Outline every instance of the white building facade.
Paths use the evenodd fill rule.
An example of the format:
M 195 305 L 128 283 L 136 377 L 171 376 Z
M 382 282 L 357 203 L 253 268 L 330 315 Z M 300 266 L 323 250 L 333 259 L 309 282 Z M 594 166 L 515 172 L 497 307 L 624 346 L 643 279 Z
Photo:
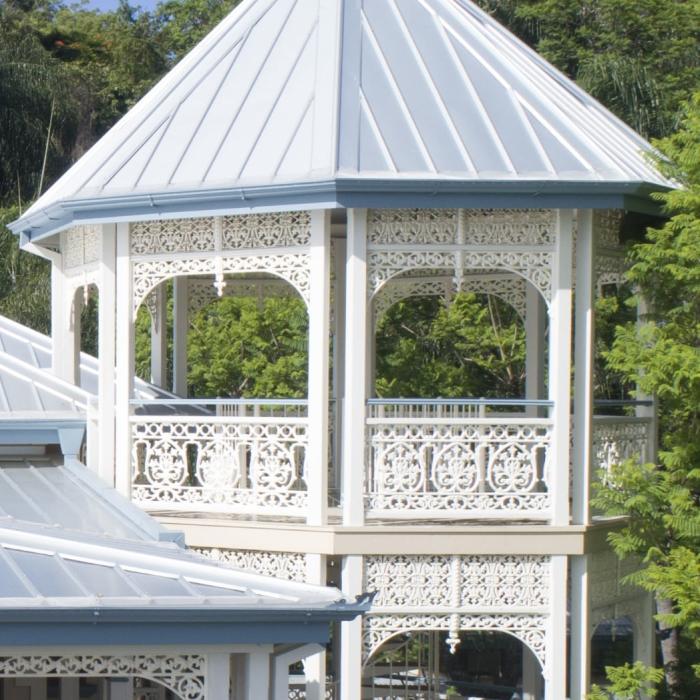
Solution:
M 88 424 L 87 466 L 160 521 L 184 531 L 189 545 L 251 570 L 309 583 L 337 582 L 347 597 L 377 591 L 369 614 L 339 625 L 328 660 L 321 652 L 305 664 L 305 698 L 385 697 L 372 678 L 376 654 L 407 633 L 434 633 L 428 646 L 459 647 L 461 632 L 504 632 L 522 644 L 522 698 L 583 698 L 589 683 L 592 634 L 601 621 L 628 617 L 633 627 L 635 659 L 653 663 L 654 639 L 650 597 L 621 583 L 626 572 L 606 547 L 606 536 L 618 523 L 594 518 L 588 503 L 595 472 L 625 458 L 654 459 L 655 430 L 652 402 L 639 401 L 614 412 L 594 401 L 595 299 L 604 285 L 620 283 L 624 269 L 622 225 L 627 212 L 652 212 L 647 193 L 670 185 L 645 161 L 648 144 L 466 0 L 247 0 L 242 4 L 14 225 L 26 248 L 52 260 L 53 370 L 61 380 L 79 384 L 80 308 L 94 287 L 99 294 L 99 362 Z M 374 396 L 376 326 L 392 304 L 411 297 L 439 296 L 447 302 L 461 290 L 498 297 L 518 311 L 527 337 L 525 395 L 498 399 L 378 398 Z M 187 328 L 195 311 L 225 295 L 272 296 L 300 296 L 308 311 L 308 389 L 306 399 L 223 399 L 187 395 Z M 151 380 L 162 392 L 149 398 L 135 388 L 135 321 L 142 305 L 151 315 Z

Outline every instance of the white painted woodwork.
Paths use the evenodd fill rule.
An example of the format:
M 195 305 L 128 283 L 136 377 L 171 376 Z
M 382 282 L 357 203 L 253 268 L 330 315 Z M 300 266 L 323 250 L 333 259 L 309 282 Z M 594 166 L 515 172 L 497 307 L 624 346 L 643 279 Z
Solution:
M 325 648 L 321 647 L 318 652 L 305 658 L 304 667 L 306 690 L 306 700 L 325 700 L 326 694 L 326 657 Z M 317 554 L 306 554 L 307 574 L 307 583 L 319 585 L 326 585 L 326 570 L 327 561 L 325 556 Z
M 151 382 L 160 388 L 167 389 L 168 350 L 167 323 L 167 297 L 165 284 L 160 284 L 153 292 L 155 299 L 155 315 L 151 317 L 151 359 L 150 366 Z
M 98 287 L 98 356 L 99 360 L 98 389 L 98 404 L 100 412 L 98 446 L 99 444 L 98 473 L 105 482 L 112 486 L 115 484 L 115 375 L 116 353 L 116 224 L 102 225 L 101 238 L 101 252 L 98 271 L 99 278 Z
M 173 281 L 173 392 L 183 398 L 188 396 L 187 381 L 187 336 L 189 324 L 188 313 L 188 285 L 186 276 L 175 276 Z
M 133 700 L 134 694 L 134 685 L 133 678 L 126 678 L 115 680 L 110 679 L 108 682 L 109 695 L 107 700 Z
M 525 320 L 526 342 L 526 354 L 525 397 L 530 400 L 544 399 L 545 391 L 544 361 L 546 344 L 545 329 L 545 318 L 546 310 L 544 301 L 540 292 L 532 284 L 526 283 L 526 315 Z M 538 407 L 528 407 L 527 414 L 534 417 L 538 415 Z
M 523 644 L 522 647 L 522 700 L 542 700 L 543 684 L 542 668 L 536 657 L 529 648 Z
M 60 682 L 60 700 L 80 700 L 79 695 L 79 690 L 80 678 L 62 678 Z M 110 694 L 110 695 L 109 700 L 123 700 Z
M 352 621 L 340 623 L 340 660 L 342 679 L 340 690 L 340 700 L 360 700 L 362 692 L 362 620 L 358 618 Z M 343 558 L 342 569 L 342 592 L 351 600 L 362 592 L 363 582 L 363 568 L 362 555 L 350 555 Z
M 115 454 L 116 462 L 115 486 L 119 492 L 128 497 L 130 493 L 131 479 L 131 427 L 129 421 L 131 412 L 129 403 L 131 398 L 134 379 L 134 329 L 132 299 L 132 282 L 128 223 L 117 224 L 116 241 L 116 340 L 117 344 L 116 363 L 116 379 L 117 383 L 115 398 L 116 442 Z
M 309 261 L 311 270 L 310 275 L 308 377 L 308 427 L 307 474 L 308 504 L 307 523 L 314 525 L 326 525 L 328 504 L 329 404 L 329 359 L 330 267 L 330 210 L 319 210 L 311 212 L 311 231 Z
M 332 262 L 334 279 L 333 294 L 333 348 L 332 381 L 333 419 L 334 441 L 332 479 L 329 483 L 329 487 L 338 495 L 341 491 L 341 473 L 340 466 L 342 458 L 342 439 L 343 411 L 345 404 L 345 371 L 346 363 L 345 359 L 346 343 L 346 255 L 347 247 L 345 238 L 334 238 L 332 248 L 333 255 Z
M 557 232 L 552 274 L 552 299 L 550 307 L 549 352 L 549 398 L 554 404 L 552 410 L 553 434 L 549 460 L 549 484 L 552 495 L 552 525 L 567 525 L 569 521 L 570 419 L 571 336 L 572 290 L 572 250 L 573 212 L 569 210 L 557 210 Z
M 259 700 L 268 698 L 270 686 L 270 668 L 271 652 L 266 648 L 261 648 L 260 650 L 252 651 L 246 655 L 246 679 L 244 700 Z M 213 698 L 210 700 L 223 700 L 223 695 L 218 698 Z
M 570 659 L 570 698 L 584 698 L 590 690 L 591 675 L 591 620 L 590 599 L 589 556 L 572 556 L 570 560 L 571 578 L 570 640 L 571 644 Z
M 363 209 L 349 209 L 348 214 L 347 234 L 346 293 L 345 397 L 343 413 L 342 458 L 342 484 L 343 524 L 356 526 L 364 523 L 363 478 L 365 459 L 365 431 L 368 336 L 369 320 L 367 294 L 367 211 Z
M 207 700 L 230 700 L 231 688 L 231 661 L 230 654 L 226 653 L 211 653 L 207 655 L 206 664 L 206 696 Z M 261 695 L 262 698 L 267 697 Z
M 545 693 L 544 700 L 563 700 L 566 696 L 567 658 L 567 617 L 566 613 L 568 592 L 567 581 L 567 557 L 556 555 L 551 558 L 550 621 L 550 630 L 548 642 L 547 666 L 545 670 Z
M 572 464 L 573 469 L 572 520 L 575 524 L 587 524 L 591 521 L 589 504 L 591 472 L 594 467 L 592 454 L 593 427 L 595 315 L 595 232 L 593 228 L 593 211 L 578 210 L 576 252 L 576 271 L 574 361 L 575 374 L 574 385 L 574 426 Z

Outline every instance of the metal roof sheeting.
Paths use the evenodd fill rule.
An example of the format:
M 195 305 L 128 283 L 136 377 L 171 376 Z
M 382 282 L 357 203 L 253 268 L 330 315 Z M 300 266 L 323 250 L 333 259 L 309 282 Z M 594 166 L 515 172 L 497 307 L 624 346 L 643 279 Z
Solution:
M 86 203 L 87 218 L 127 216 L 133 195 L 181 194 L 195 211 L 202 193 L 346 180 L 373 180 L 458 181 L 466 184 L 531 182 L 538 193 L 543 183 L 645 183 L 656 187 L 671 185 L 645 159 L 649 144 L 468 0 L 245 0 L 122 119 L 12 226 L 18 232 L 63 227 L 75 212 L 70 202 Z M 269 205 L 286 194 L 273 188 Z

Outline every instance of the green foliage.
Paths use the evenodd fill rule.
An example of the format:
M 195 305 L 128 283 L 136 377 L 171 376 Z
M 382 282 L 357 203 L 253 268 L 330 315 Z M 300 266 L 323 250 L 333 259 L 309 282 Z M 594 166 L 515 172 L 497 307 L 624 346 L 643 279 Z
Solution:
M 387 397 L 498 397 L 523 396 L 525 345 L 522 323 L 512 308 L 494 297 L 488 297 L 484 303 L 475 294 L 457 294 L 448 308 L 436 297 L 422 297 L 400 302 L 389 309 L 379 325 L 377 336 L 377 395 Z
M 591 693 L 587 695 L 587 700 L 641 700 L 646 697 L 655 697 L 658 693 L 657 687 L 664 675 L 663 670 L 659 669 L 646 667 L 641 662 L 636 662 L 632 665 L 626 664 L 620 667 L 606 667 L 606 674 L 610 685 L 604 688 L 594 685 Z
M 700 4 L 695 0 L 533 0 L 507 0 L 502 3 L 491 0 L 480 0 L 480 4 L 504 21 L 528 43 L 635 129 L 648 136 L 664 136 L 677 128 L 680 105 L 700 83 Z
M 192 321 L 188 337 L 188 355 L 190 359 L 188 378 L 190 394 L 196 396 L 301 398 L 307 396 L 307 342 L 308 318 L 303 300 L 296 297 L 269 298 L 260 303 L 255 299 L 248 297 L 228 297 L 211 304 L 196 314 Z

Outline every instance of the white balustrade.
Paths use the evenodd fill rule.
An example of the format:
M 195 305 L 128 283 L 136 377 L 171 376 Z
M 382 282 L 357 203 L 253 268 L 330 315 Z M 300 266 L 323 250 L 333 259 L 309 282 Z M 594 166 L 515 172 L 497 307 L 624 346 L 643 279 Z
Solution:
M 196 415 L 135 415 L 131 417 L 132 453 L 132 498 L 150 510 L 191 510 L 215 512 L 305 516 L 307 504 L 306 455 L 308 439 L 308 421 L 305 401 L 231 400 L 173 401 L 160 404 L 176 409 L 181 407 L 191 413 L 196 405 L 201 411 Z M 201 406 L 213 406 L 217 409 L 209 415 L 202 415 Z
M 552 422 L 546 418 L 530 418 L 521 413 L 493 413 L 486 409 L 520 407 L 533 402 L 473 401 L 374 400 L 369 402 L 369 415 L 367 419 L 367 444 L 368 452 L 365 491 L 367 517 L 404 518 L 426 517 L 446 518 L 548 519 L 551 501 L 547 483 L 547 459 L 552 433 Z M 534 402 L 545 407 L 547 402 Z
M 650 443 L 652 436 L 652 419 L 647 417 L 625 416 L 595 416 L 593 423 L 593 448 L 594 470 L 603 469 L 607 471 L 615 464 L 619 464 L 628 459 L 634 459 L 644 462 L 653 458 Z

